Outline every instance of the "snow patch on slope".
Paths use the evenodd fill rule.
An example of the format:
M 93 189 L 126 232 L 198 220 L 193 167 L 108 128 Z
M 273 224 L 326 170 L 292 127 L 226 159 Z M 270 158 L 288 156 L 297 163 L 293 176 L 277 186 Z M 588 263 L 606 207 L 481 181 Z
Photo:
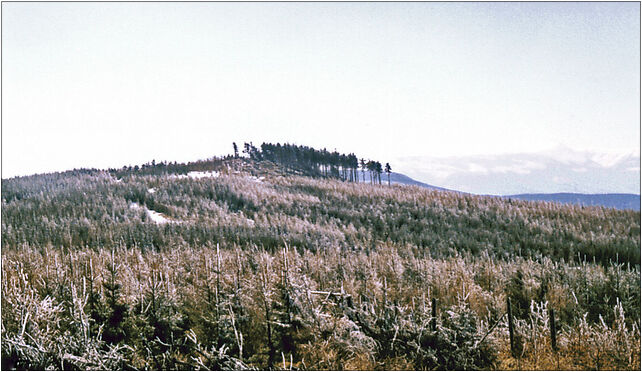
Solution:
M 168 218 L 163 215 L 163 214 L 156 211 L 151 210 L 144 206 L 140 206 L 137 202 L 132 202 L 129 207 L 136 210 L 143 209 L 151 220 L 157 224 L 176 223 L 180 223 L 177 221 L 175 221 Z
M 173 178 L 182 179 L 189 178 L 195 179 L 208 178 L 216 178 L 220 176 L 220 173 L 216 171 L 191 171 L 186 174 L 188 175 L 182 174 L 173 174 L 168 177 Z
M 187 174 L 187 176 L 194 179 L 207 178 L 216 178 L 220 176 L 220 173 L 216 171 L 211 171 L 207 172 L 201 171 L 192 171 Z
M 265 179 L 265 177 L 261 176 L 262 177 L 250 176 L 248 177 L 253 181 L 258 183 L 262 183 Z

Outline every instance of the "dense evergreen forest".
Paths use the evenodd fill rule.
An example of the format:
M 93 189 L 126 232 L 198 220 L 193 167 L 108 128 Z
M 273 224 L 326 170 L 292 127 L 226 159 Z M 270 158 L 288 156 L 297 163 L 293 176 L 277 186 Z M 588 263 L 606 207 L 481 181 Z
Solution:
M 161 162 L 107 170 L 87 169 L 2 180 L 2 369 L 459 369 L 640 369 L 640 212 L 511 200 L 381 183 L 382 163 L 302 146 L 263 143 L 258 149 L 250 143 L 230 156 L 183 164 Z M 510 348 L 505 299 L 511 298 L 517 339 Z M 555 309 L 558 330 L 556 351 L 550 345 L 548 309 Z M 369 172 L 376 185 L 359 181 L 358 168 Z

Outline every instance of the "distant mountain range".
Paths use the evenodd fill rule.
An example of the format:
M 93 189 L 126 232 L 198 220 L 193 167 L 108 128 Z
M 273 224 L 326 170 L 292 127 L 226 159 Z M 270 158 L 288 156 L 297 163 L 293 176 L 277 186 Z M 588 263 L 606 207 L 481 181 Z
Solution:
M 413 179 L 403 174 L 391 172 L 390 177 L 391 184 L 414 185 L 432 189 L 447 191 L 451 190 L 427 184 Z M 357 172 L 359 182 L 363 182 L 365 180 L 366 183 L 370 182 L 370 176 L 369 172 L 365 172 L 359 169 Z M 387 173 L 381 173 L 381 180 L 382 184 L 387 184 L 388 180 L 388 176 Z
M 619 209 L 628 209 L 640 211 L 640 195 L 630 194 L 589 194 L 567 193 L 555 193 L 553 194 L 522 194 L 505 196 L 505 198 L 510 198 L 531 201 L 545 201 L 556 202 L 566 204 L 574 204 L 586 206 L 601 206 Z
M 640 211 L 640 195 L 623 193 L 597 194 L 565 193 L 538 193 L 536 194 L 521 194 L 502 196 L 500 197 L 531 201 L 545 201 L 566 204 L 573 204 L 587 206 L 600 206 L 622 210 L 625 209 Z M 405 175 L 393 172 L 390 179 L 393 184 L 415 185 L 431 189 L 446 191 L 456 191 L 440 187 L 427 184 L 413 179 Z M 387 175 L 382 173 L 382 182 L 387 183 Z M 366 172 L 366 181 L 369 181 L 369 177 Z M 362 177 L 361 172 L 358 176 Z

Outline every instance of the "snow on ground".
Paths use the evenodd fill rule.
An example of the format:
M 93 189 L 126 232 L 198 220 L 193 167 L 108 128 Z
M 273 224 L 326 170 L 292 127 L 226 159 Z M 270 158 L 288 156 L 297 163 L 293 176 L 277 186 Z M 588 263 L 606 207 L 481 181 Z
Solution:
M 171 174 L 170 173 L 169 178 L 176 179 L 181 179 L 188 178 L 188 176 L 183 174 Z
M 118 182 L 116 183 L 122 182 L 122 179 L 119 179 L 112 175 L 111 173 L 107 172 L 103 172 L 107 177 L 109 179 L 113 182 Z
M 130 205 L 131 210 L 132 209 L 144 209 L 146 212 L 148 217 L 157 224 L 174 223 L 179 223 L 178 221 L 174 221 L 169 219 L 162 214 L 158 212 L 151 210 L 150 211 L 147 207 L 141 206 L 137 203 L 133 201 Z
M 262 177 L 250 176 L 248 177 L 255 182 L 260 183 L 262 183 L 265 179 L 265 177 L 261 176 Z
M 216 171 L 190 171 L 187 175 L 181 174 L 177 175 L 173 174 L 168 177 L 172 178 L 176 178 L 180 179 L 189 178 L 195 179 L 208 178 L 216 178 L 220 176 L 220 173 Z
M 160 213 L 152 210 L 147 210 L 148 217 L 153 221 L 158 224 L 170 223 L 175 222 L 170 220 L 165 217 Z
M 219 177 L 220 173 L 216 171 L 203 172 L 201 171 L 192 171 L 188 173 L 188 177 L 198 179 L 208 177 L 215 178 Z

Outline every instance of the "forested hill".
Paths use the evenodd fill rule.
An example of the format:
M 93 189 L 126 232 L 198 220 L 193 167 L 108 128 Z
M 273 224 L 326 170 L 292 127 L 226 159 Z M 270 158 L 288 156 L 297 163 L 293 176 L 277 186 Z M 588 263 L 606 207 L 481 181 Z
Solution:
M 364 183 L 349 164 L 336 166 L 337 156 L 310 162 L 308 169 L 288 162 L 233 156 L 185 164 L 164 163 L 108 170 L 81 170 L 8 179 L 2 181 L 2 369 L 67 370 L 433 370 L 522 369 L 529 370 L 640 370 L 640 212 L 503 199 L 389 183 L 374 167 L 365 170 L 374 180 Z M 551 310 L 555 310 L 557 350 L 549 345 Z M 515 342 L 509 343 L 509 329 L 513 329 Z
M 166 164 L 133 169 L 102 170 L 82 170 L 2 180 L 2 249 L 15 249 L 25 246 L 49 246 L 77 249 L 120 246 L 159 250 L 182 246 L 199 246 L 217 243 L 246 245 L 251 244 L 269 249 L 277 247 L 285 241 L 298 249 L 315 251 L 332 247 L 351 249 L 371 249 L 383 242 L 410 246 L 418 253 L 440 257 L 462 254 L 478 255 L 485 251 L 493 257 L 508 259 L 515 256 L 534 257 L 548 256 L 556 260 L 593 260 L 604 263 L 616 261 L 640 265 L 640 213 L 593 207 L 580 207 L 512 200 L 425 189 L 420 187 L 395 185 L 348 182 L 339 179 L 302 176 L 270 161 L 229 158 L 190 163 L 186 165 Z M 351 179 L 347 171 L 344 179 Z

